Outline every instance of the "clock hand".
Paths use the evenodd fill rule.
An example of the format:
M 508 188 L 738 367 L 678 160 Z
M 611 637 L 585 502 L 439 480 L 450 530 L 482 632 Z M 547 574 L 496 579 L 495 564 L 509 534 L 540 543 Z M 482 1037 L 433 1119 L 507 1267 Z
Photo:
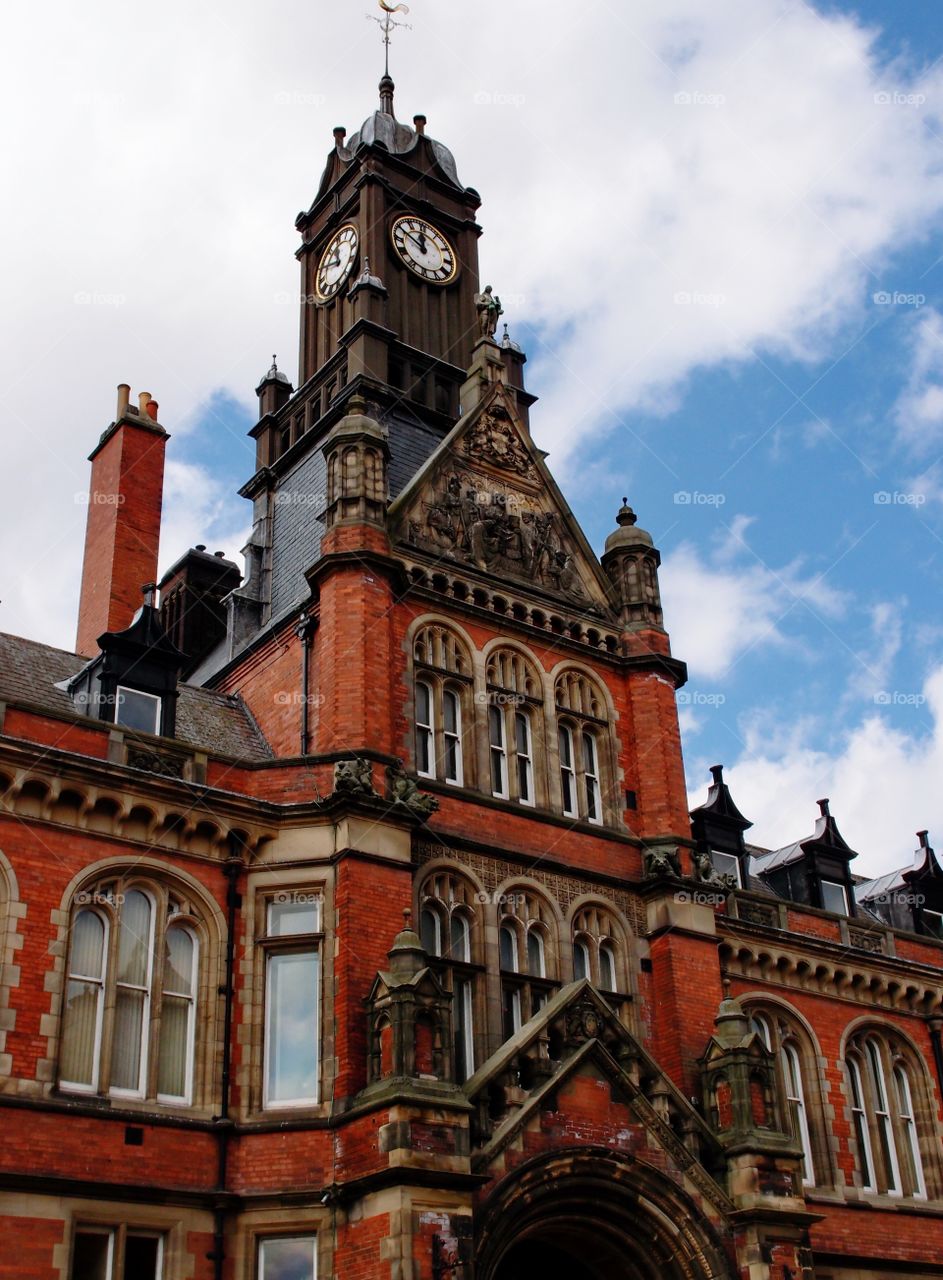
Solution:
M 421 254 L 425 255 L 427 250 L 426 251 L 425 237 L 421 235 L 418 237 L 408 232 L 404 232 L 405 237 L 414 241 L 418 246 Z

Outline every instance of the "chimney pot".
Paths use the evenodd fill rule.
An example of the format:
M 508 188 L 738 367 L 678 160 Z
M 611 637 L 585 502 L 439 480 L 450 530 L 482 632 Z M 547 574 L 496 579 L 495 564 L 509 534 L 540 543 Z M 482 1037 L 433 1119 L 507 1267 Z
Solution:
M 152 399 L 147 402 L 146 411 L 152 421 L 157 421 L 159 405 L 157 401 Z
M 423 114 L 418 114 L 413 117 L 413 121 L 416 131 L 420 136 L 424 135 L 425 128 L 427 121 L 427 117 Z
M 139 407 L 139 412 L 144 414 L 147 410 L 147 406 L 151 398 L 150 392 L 141 392 L 138 397 Z
M 130 385 L 122 382 L 117 388 L 118 395 L 117 404 L 116 421 L 119 421 L 128 408 L 130 396 Z
M 225 554 L 223 550 L 219 550 L 213 554 L 216 556 L 214 557 L 222 559 L 225 558 Z
M 195 550 L 202 552 L 206 552 L 206 544 L 196 544 Z
M 338 147 L 343 145 L 346 135 L 346 127 L 338 126 L 333 128 L 333 135 L 335 143 Z

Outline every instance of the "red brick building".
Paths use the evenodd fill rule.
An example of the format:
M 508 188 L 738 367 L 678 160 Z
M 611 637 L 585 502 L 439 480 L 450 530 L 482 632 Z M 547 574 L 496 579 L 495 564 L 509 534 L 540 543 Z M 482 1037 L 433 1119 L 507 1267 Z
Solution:
M 941 981 L 943 876 L 924 832 L 914 869 L 862 884 L 825 800 L 812 835 L 778 851 L 753 848 L 718 766 L 705 804 L 688 814 L 674 695 L 686 677 L 661 622 L 657 550 L 625 504 L 600 559 L 592 551 L 531 438 L 521 350 L 495 337 L 501 306 L 477 276 L 478 197 L 419 117 L 399 123 L 386 76 L 379 108 L 350 139 L 339 129 L 311 209 L 299 216 L 302 307 L 299 389 L 273 366 L 258 386 L 257 469 L 241 491 L 254 506 L 246 572 L 199 546 L 139 596 L 156 572 L 166 432 L 147 393 L 132 407 L 127 386 L 94 453 L 76 654 L 7 635 L 0 639 L 0 1270 L 3 1280 L 509 1280 L 536 1276 L 577 1280 L 867 1280 L 943 1276 Z

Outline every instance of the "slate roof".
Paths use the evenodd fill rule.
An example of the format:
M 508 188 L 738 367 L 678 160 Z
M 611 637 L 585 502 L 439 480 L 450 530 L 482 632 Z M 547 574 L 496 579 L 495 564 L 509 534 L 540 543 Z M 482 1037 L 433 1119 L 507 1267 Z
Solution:
M 176 741 L 214 754 L 255 762 L 272 759 L 272 752 L 241 698 L 181 683 L 176 711 Z M 75 707 L 67 693 L 56 686 L 77 674 L 87 661 L 82 656 L 17 636 L 0 633 L 0 701 L 30 704 L 39 709 L 81 720 L 85 718 Z

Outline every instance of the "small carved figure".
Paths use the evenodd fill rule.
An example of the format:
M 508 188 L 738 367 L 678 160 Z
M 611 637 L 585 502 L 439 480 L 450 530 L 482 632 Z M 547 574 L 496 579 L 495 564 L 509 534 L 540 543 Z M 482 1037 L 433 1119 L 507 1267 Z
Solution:
M 643 852 L 644 871 L 647 876 L 660 876 L 665 875 L 680 876 L 680 868 L 677 851 L 663 846 L 646 848 Z
M 725 879 L 715 869 L 709 852 L 695 849 L 691 855 L 692 864 L 695 878 L 706 884 L 724 885 Z
M 415 780 L 408 775 L 400 758 L 396 764 L 388 767 L 387 775 L 390 797 L 394 804 L 399 804 L 421 817 L 427 817 L 438 809 L 438 800 L 434 797 L 420 792 Z
M 555 552 L 549 569 L 549 573 L 557 588 L 564 594 L 579 598 L 584 597 L 584 592 L 569 554 L 561 549 Z
M 334 770 L 334 793 L 375 795 L 372 783 L 372 769 L 369 761 L 361 758 L 350 758 L 336 762 Z
M 483 291 L 475 295 L 475 303 L 478 316 L 480 337 L 493 337 L 496 330 L 499 318 L 504 313 L 498 296 L 493 294 L 492 286 L 488 285 Z

